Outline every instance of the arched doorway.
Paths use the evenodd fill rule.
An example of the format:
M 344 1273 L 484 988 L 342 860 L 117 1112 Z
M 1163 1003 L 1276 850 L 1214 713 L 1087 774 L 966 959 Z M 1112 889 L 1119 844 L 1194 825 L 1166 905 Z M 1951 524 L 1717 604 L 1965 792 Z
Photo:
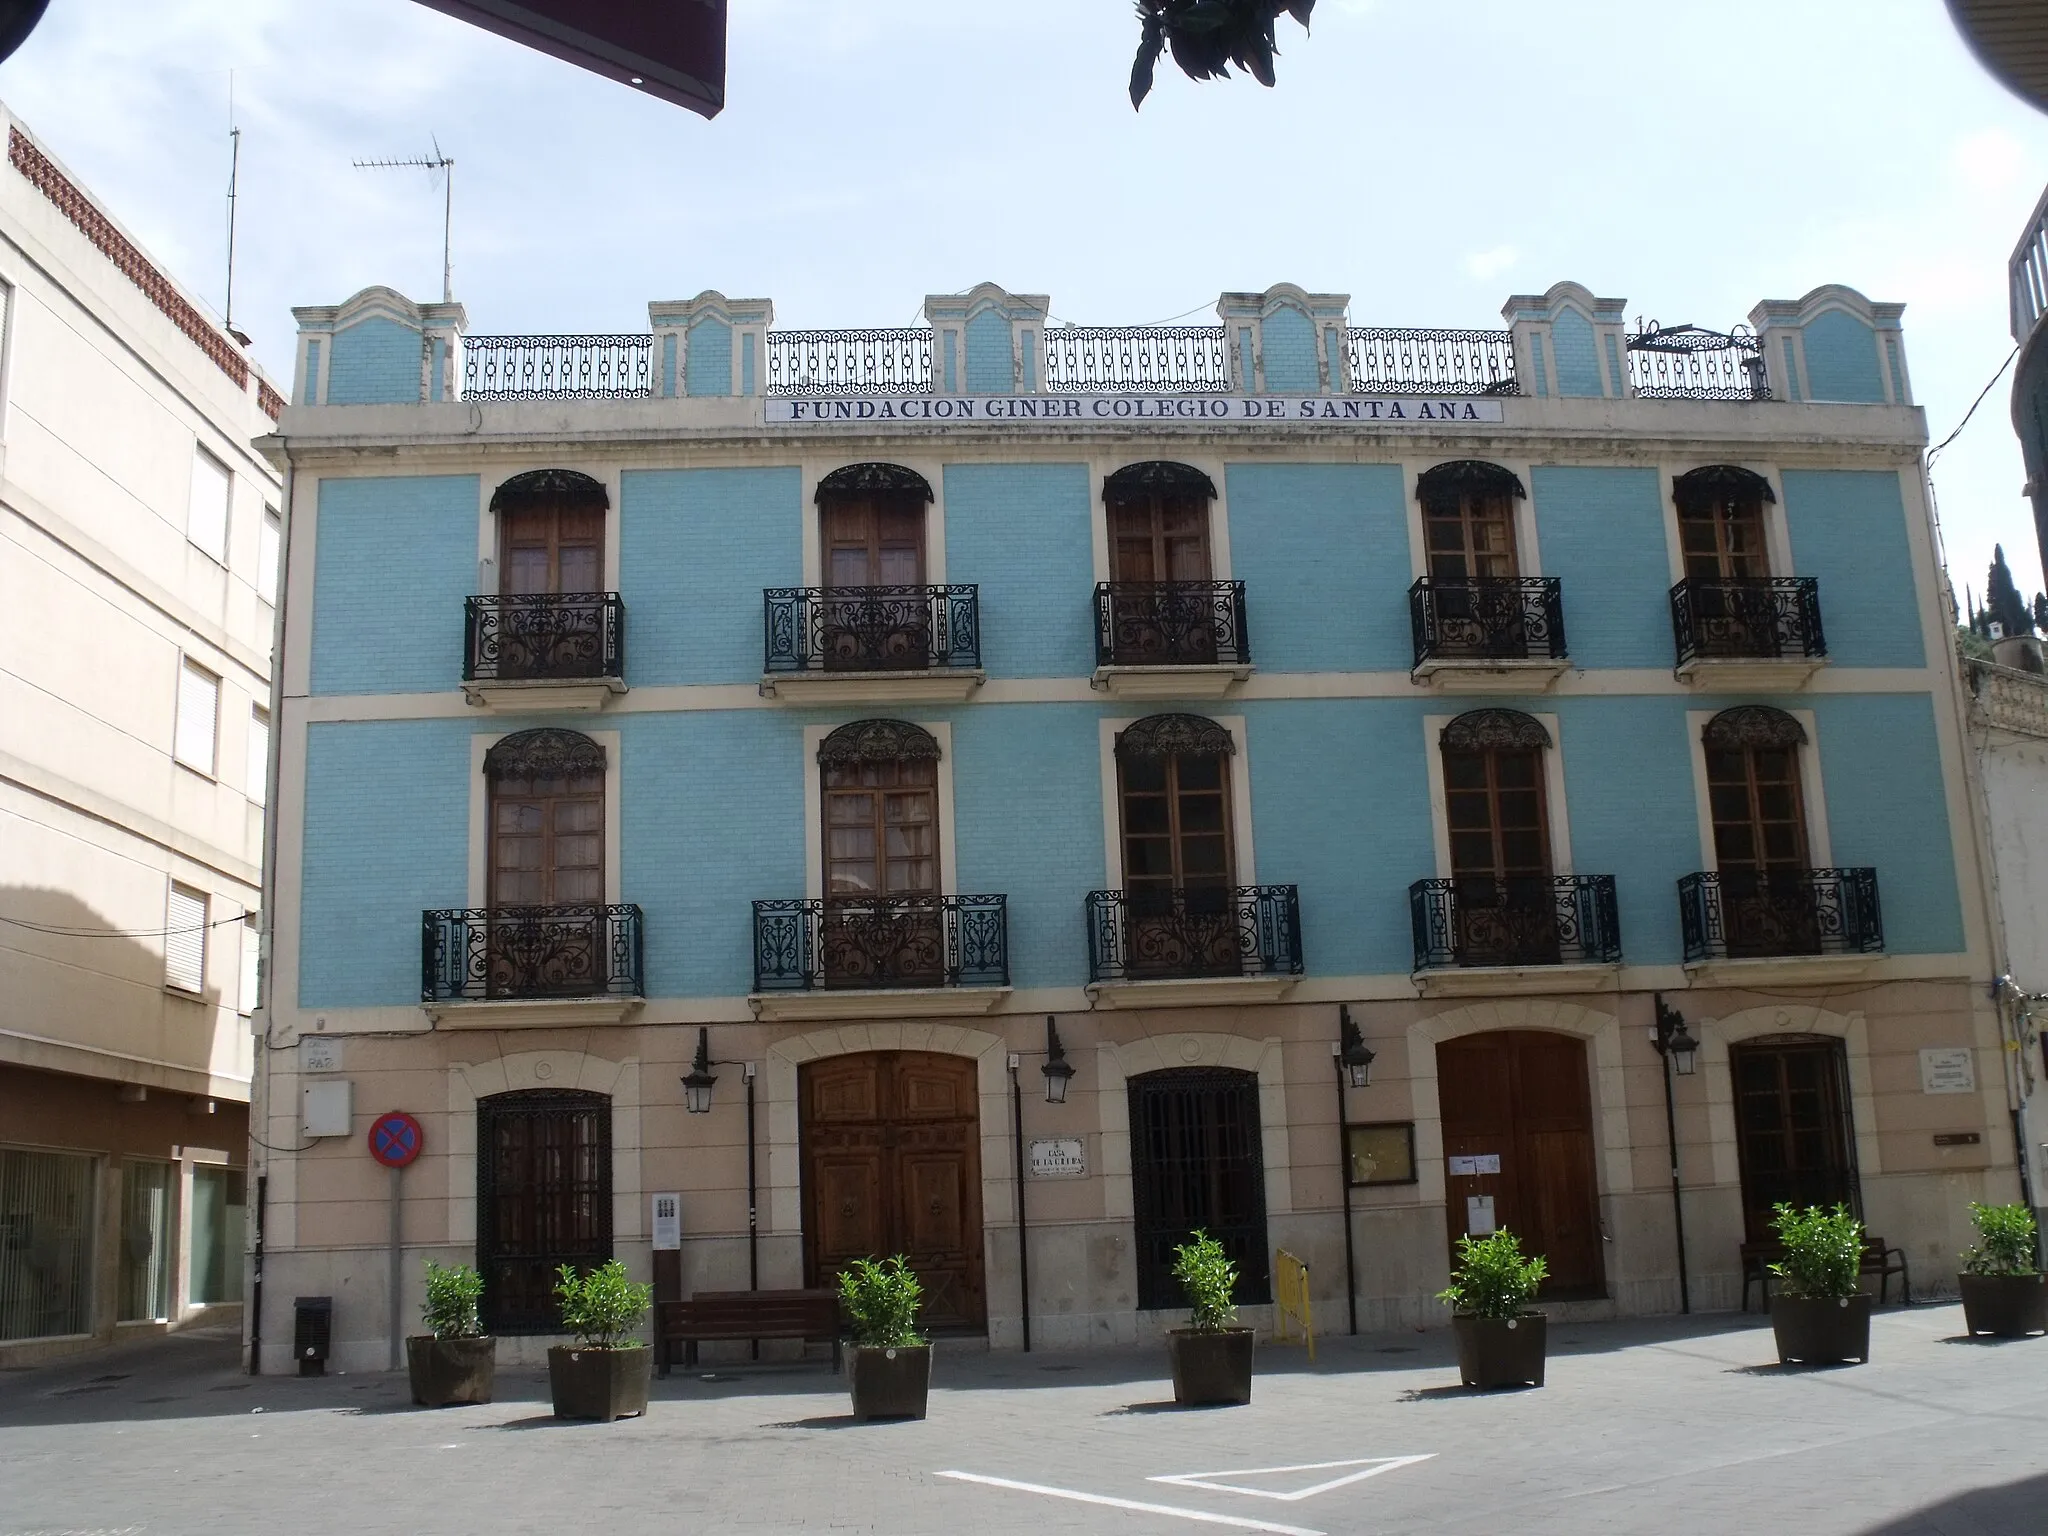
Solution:
M 1446 1171 L 1447 1226 L 1454 1264 L 1458 1237 L 1504 1227 L 1521 1239 L 1524 1253 L 1544 1255 L 1550 1272 L 1542 1294 L 1551 1299 L 1599 1297 L 1605 1293 L 1594 1130 L 1585 1042 L 1577 1037 L 1535 1030 L 1504 1030 L 1468 1035 L 1441 1042 L 1436 1046 Z
M 905 1254 L 924 1287 L 923 1321 L 931 1327 L 978 1330 L 986 1327 L 977 1066 L 971 1058 L 916 1051 L 882 1051 L 847 1055 L 801 1064 L 798 1076 L 806 1285 L 829 1287 L 852 1259 Z

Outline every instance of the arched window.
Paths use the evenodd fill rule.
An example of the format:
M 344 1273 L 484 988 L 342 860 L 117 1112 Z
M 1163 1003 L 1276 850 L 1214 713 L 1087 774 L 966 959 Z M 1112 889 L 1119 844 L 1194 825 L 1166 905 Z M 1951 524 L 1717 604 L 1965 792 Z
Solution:
M 1128 964 L 1132 974 L 1195 975 L 1236 973 L 1242 960 L 1234 894 L 1235 880 L 1229 765 L 1235 746 L 1226 730 L 1211 719 L 1185 714 L 1166 714 L 1139 721 L 1117 735 L 1115 750 L 1119 780 L 1124 888 L 1129 920 Z
M 1558 902 L 1549 843 L 1544 751 L 1551 745 L 1548 731 L 1532 716 L 1513 710 L 1491 709 L 1462 714 L 1444 728 L 1440 740 L 1460 965 L 1551 964 L 1559 960 Z
M 518 474 L 497 487 L 490 506 L 498 521 L 499 589 L 505 595 L 594 594 L 603 588 L 605 516 L 610 502 L 601 482 L 575 471 L 551 468 Z
M 1148 461 L 1126 466 L 1106 477 L 1103 494 L 1108 524 L 1111 582 L 1120 583 L 1208 582 L 1212 574 L 1209 540 L 1210 504 L 1217 493 L 1209 475 L 1188 465 L 1167 461 Z
M 840 468 L 821 478 L 814 497 L 819 512 L 824 586 L 833 591 L 922 584 L 925 578 L 925 508 L 934 500 L 931 486 L 920 474 L 901 466 L 885 463 L 860 463 Z
M 1673 480 L 1685 578 L 1694 581 L 1724 581 L 1768 577 L 1770 573 L 1763 506 L 1776 500 L 1770 485 L 1761 475 L 1734 465 L 1712 465 L 1695 469 Z
M 1718 867 L 1724 878 L 1733 873 L 1804 870 L 1810 866 L 1799 749 L 1808 738 L 1799 722 L 1786 712 L 1765 706 L 1742 706 L 1718 713 L 1704 728 L 1703 742 Z
M 488 784 L 490 837 L 488 905 L 495 908 L 602 904 L 605 886 L 604 829 L 605 750 L 588 736 L 566 730 L 547 728 L 520 732 L 497 741 L 486 753 L 483 770 Z
M 1428 575 L 1435 582 L 1455 582 L 1494 578 L 1512 578 L 1519 575 L 1515 533 L 1514 502 L 1527 496 L 1518 476 L 1499 466 L 1474 459 L 1436 465 L 1418 476 L 1417 493 L 1422 512 Z
M 820 746 L 825 888 L 821 944 L 827 986 L 934 985 L 944 976 L 937 787 L 938 743 L 929 732 L 907 721 L 879 719 L 851 723 L 832 732 Z

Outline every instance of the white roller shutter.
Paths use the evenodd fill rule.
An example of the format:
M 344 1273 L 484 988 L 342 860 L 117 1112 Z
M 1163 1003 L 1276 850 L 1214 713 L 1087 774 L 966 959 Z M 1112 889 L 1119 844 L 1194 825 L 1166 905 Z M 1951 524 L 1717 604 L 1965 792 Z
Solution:
M 181 666 L 175 727 L 174 750 L 177 760 L 210 776 L 216 771 L 217 720 L 219 699 L 219 680 L 214 674 L 188 660 Z
M 166 980 L 169 985 L 190 992 L 202 992 L 204 983 L 206 926 L 208 906 L 205 893 L 174 883 L 170 888 L 166 925 Z
M 202 449 L 195 448 L 192 470 L 187 529 L 189 541 L 222 565 L 226 564 L 231 478 L 226 467 Z

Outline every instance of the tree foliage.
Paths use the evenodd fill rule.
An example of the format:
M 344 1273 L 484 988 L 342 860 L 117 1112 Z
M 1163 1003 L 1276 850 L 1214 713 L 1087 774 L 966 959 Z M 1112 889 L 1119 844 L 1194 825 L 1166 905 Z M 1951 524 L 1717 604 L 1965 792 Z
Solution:
M 1276 23 L 1282 12 L 1291 15 L 1307 30 L 1315 0 L 1136 0 L 1142 33 L 1130 81 L 1130 93 L 1134 109 L 1139 108 L 1153 87 L 1155 63 L 1169 50 L 1176 65 L 1191 79 L 1227 78 L 1232 63 L 1267 87 L 1275 85 Z

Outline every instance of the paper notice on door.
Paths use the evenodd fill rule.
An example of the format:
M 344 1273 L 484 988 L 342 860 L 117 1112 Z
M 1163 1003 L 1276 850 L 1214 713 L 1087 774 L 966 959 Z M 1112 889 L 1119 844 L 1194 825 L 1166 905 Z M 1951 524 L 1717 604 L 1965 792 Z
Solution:
M 1467 1233 L 1472 1236 L 1481 1237 L 1492 1234 L 1495 1230 L 1494 1196 L 1489 1195 L 1467 1196 Z
M 1471 1155 L 1452 1155 L 1447 1159 L 1449 1176 L 1499 1175 L 1500 1170 L 1500 1154 L 1475 1154 Z

